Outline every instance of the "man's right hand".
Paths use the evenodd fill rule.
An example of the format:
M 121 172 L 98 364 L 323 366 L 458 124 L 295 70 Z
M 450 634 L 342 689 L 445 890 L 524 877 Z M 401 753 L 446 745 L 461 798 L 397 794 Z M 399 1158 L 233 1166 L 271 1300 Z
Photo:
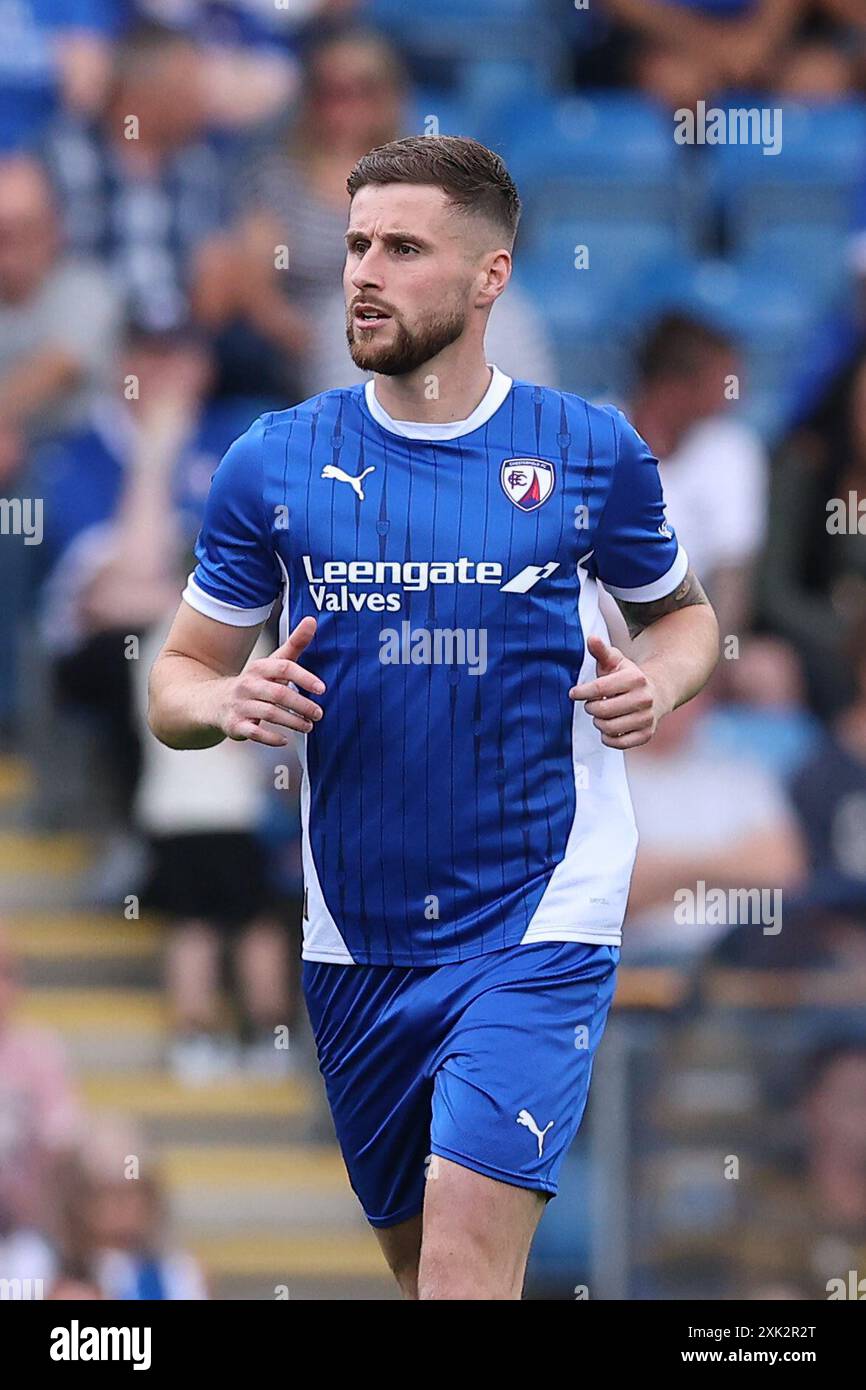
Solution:
M 298 659 L 315 636 L 317 625 L 315 617 L 305 617 L 287 639 L 272 655 L 250 662 L 240 674 L 226 679 L 224 700 L 221 705 L 219 726 L 230 739 L 237 741 L 248 740 L 274 747 L 287 746 L 289 739 L 276 731 L 262 725 L 273 724 L 308 734 L 323 715 L 321 707 L 287 684 L 289 682 L 315 694 L 322 694 L 326 688 L 323 682 L 313 673 L 299 664 Z

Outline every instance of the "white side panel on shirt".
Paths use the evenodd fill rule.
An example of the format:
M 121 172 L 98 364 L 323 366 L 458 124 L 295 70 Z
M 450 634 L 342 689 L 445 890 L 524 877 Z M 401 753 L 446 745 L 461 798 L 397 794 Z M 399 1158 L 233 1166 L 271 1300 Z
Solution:
M 576 801 L 574 818 L 562 860 L 556 866 L 521 942 L 570 941 L 619 945 L 638 837 L 625 770 L 624 754 L 605 745 L 582 703 L 576 703 L 573 710 L 572 746 Z M 586 573 L 585 559 L 578 567 L 581 581 L 578 609 L 585 643 L 590 635 L 599 635 L 608 640 L 607 627 L 600 613 L 597 583 Z M 591 679 L 595 669 L 594 660 L 586 650 L 579 680 Z

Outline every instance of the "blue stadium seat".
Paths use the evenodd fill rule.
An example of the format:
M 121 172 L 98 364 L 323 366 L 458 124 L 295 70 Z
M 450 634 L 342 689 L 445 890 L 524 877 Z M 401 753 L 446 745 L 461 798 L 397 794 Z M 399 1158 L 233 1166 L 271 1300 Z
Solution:
M 640 266 L 648 270 L 657 254 L 671 251 L 671 235 L 668 229 L 642 228 L 642 236 L 626 247 L 626 239 L 620 227 L 606 244 L 604 235 L 610 224 L 584 224 L 576 238 L 574 223 L 547 223 L 540 241 L 532 250 L 524 252 L 519 245 L 514 280 L 534 299 L 552 339 L 559 370 L 557 382 L 563 388 L 594 399 L 609 399 L 620 391 L 626 374 L 623 334 L 618 323 L 618 306 L 623 284 Z M 575 268 L 575 246 L 586 245 L 590 251 L 587 268 Z
M 746 274 L 780 274 L 788 277 L 792 285 L 803 285 L 809 294 L 827 302 L 844 289 L 849 277 L 846 256 L 847 237 L 841 229 L 833 225 L 780 223 L 773 225 L 753 228 L 736 251 L 734 259 Z
M 658 262 L 671 260 L 683 252 L 688 253 L 693 249 L 685 244 L 679 232 L 664 221 L 649 220 L 632 223 L 621 220 L 580 215 L 531 220 L 526 232 L 519 235 L 516 254 L 517 264 L 525 257 L 549 264 L 566 262 L 576 275 L 587 275 L 614 288 L 637 271 Z M 574 268 L 578 253 L 588 264 L 584 271 Z
M 649 219 L 679 226 L 698 225 L 701 215 L 700 183 L 689 176 L 689 157 L 674 142 L 671 115 L 655 104 L 631 95 L 601 94 L 515 104 L 500 113 L 496 147 L 504 156 L 527 202 L 529 218 L 561 215 L 621 218 L 635 224 Z
M 814 323 L 821 306 L 817 294 L 811 294 L 782 272 L 772 271 L 765 267 L 741 267 L 722 260 L 689 260 L 679 258 L 655 268 L 652 276 L 637 274 L 624 289 L 623 300 L 636 320 L 645 321 L 669 308 L 683 308 L 728 328 L 743 343 L 761 342 L 770 339 L 780 345 L 794 341 Z
M 436 134 L 469 136 L 480 139 L 481 119 L 475 109 L 455 92 L 416 87 L 412 92 L 405 108 L 403 134 L 408 135 Z M 432 128 L 430 117 L 434 116 L 439 128 Z
M 770 95 L 764 94 L 759 97 L 725 104 L 730 107 L 759 105 L 774 110 L 778 107 L 782 110 L 781 148 L 778 154 L 766 155 L 753 144 L 727 144 L 711 147 L 718 160 L 718 174 L 722 187 L 735 188 L 744 182 L 758 185 L 768 183 L 849 184 L 859 176 L 862 168 L 866 143 L 866 102 L 851 102 L 810 105 L 803 103 L 780 103 Z
M 581 335 L 596 334 L 602 329 L 616 300 L 616 285 L 587 271 L 577 271 L 565 257 L 560 265 L 542 257 L 529 257 L 518 260 L 514 281 L 536 301 L 550 331 L 555 335 L 559 333 Z
M 522 177 L 533 181 L 591 176 L 613 182 L 622 180 L 635 181 L 639 186 L 676 172 L 679 151 L 674 143 L 671 117 L 660 106 L 632 95 L 600 94 L 590 96 L 572 96 L 514 107 L 502 132 L 511 161 Z
M 473 0 L 470 5 L 461 0 L 438 0 L 432 5 L 425 0 L 369 0 L 363 18 L 392 36 L 407 56 L 412 71 L 423 81 L 460 83 L 464 65 L 476 61 L 482 53 L 489 60 L 521 60 L 532 73 L 539 90 L 557 79 L 565 54 L 550 15 L 533 0 Z
M 855 190 L 862 175 L 866 145 L 866 105 L 860 102 L 824 106 L 782 105 L 782 147 L 778 155 L 764 155 L 756 145 L 724 145 L 711 148 L 712 181 L 718 203 L 724 210 L 731 240 L 740 246 L 756 241 L 767 227 L 782 223 L 818 224 L 840 228 L 849 226 Z M 773 105 L 772 98 L 759 98 L 765 105 Z

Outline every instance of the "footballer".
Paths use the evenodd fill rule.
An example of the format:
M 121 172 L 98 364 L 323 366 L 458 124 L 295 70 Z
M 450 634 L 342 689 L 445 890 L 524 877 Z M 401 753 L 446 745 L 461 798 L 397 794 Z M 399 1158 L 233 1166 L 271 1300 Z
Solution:
M 212 480 L 192 574 L 150 678 L 150 727 L 170 748 L 206 748 L 228 737 L 279 749 L 294 740 L 300 753 L 304 886 L 303 985 L 326 1091 L 350 1181 L 405 1298 L 519 1300 L 532 1237 L 584 1113 L 593 1061 L 611 1004 L 637 836 L 622 753 L 650 741 L 660 719 L 701 690 L 719 658 L 717 620 L 665 513 L 656 459 L 619 409 L 507 376 L 484 357 L 485 326 L 495 301 L 508 287 L 520 207 L 518 192 L 500 157 L 471 138 L 425 136 L 394 141 L 366 154 L 350 173 L 344 283 L 350 356 L 371 378 L 260 417 L 227 451 Z M 600 581 L 621 607 L 633 639 L 629 657 L 612 646 L 598 605 Z M 248 660 L 276 600 L 281 604 L 280 647 L 270 657 Z

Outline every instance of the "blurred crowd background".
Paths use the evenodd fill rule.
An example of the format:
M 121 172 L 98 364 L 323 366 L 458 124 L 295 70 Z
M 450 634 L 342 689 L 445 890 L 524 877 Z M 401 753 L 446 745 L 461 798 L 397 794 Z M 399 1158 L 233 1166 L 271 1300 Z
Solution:
M 641 837 L 617 1002 L 597 1064 L 588 1117 L 538 1235 L 526 1292 L 536 1298 L 821 1298 L 866 1279 L 866 12 L 862 0 L 341 0 L 0 0 L 0 1276 L 58 1298 L 394 1297 L 335 1150 L 298 992 L 300 893 L 296 768 L 245 744 L 185 755 L 164 751 L 144 729 L 146 673 L 179 598 L 210 477 L 222 452 L 257 414 L 359 379 L 346 351 L 340 283 L 348 169 L 368 148 L 405 133 L 471 134 L 503 153 L 525 199 L 513 285 L 491 314 L 487 356 L 508 373 L 622 405 L 659 458 L 671 518 L 719 613 L 725 653 L 712 685 L 628 760 Z M 676 143 L 675 112 L 699 104 L 783 112 L 782 146 Z M 723 889 L 727 908 L 682 914 L 677 894 Z M 736 890 L 764 888 L 775 910 L 745 914 Z

